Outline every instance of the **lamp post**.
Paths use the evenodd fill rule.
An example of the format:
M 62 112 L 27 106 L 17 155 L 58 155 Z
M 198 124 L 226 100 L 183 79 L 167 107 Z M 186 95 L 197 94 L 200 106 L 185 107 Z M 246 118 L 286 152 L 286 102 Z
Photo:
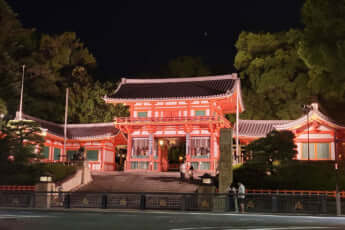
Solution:
M 341 214 L 341 203 L 339 191 L 338 178 L 339 160 L 339 156 L 337 152 L 337 144 L 336 131 L 334 131 L 334 145 L 335 163 L 335 167 L 336 191 L 336 208 L 337 216 L 340 216 Z
M 303 112 L 307 115 L 307 144 L 308 158 L 308 162 L 310 159 L 310 151 L 309 136 L 309 112 L 313 109 L 312 105 L 303 104 L 302 107 Z

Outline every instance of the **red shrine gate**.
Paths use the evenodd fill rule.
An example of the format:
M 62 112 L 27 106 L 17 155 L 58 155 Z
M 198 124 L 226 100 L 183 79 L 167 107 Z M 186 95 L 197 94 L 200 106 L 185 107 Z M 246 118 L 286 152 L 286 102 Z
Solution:
M 236 102 L 238 98 L 239 112 L 243 111 L 243 106 L 240 88 L 240 81 L 235 74 L 230 75 L 188 78 L 152 79 L 122 79 L 121 83 L 111 98 L 105 97 L 105 102 L 114 104 L 121 103 L 129 106 L 131 116 L 123 118 L 116 118 L 115 127 L 128 134 L 128 140 L 125 170 L 130 171 L 134 170 L 151 171 L 168 171 L 172 148 L 177 143 L 185 149 L 174 148 L 181 152 L 176 155 L 184 158 L 189 165 L 193 165 L 194 169 L 214 173 L 219 159 L 219 128 L 228 128 L 232 125 L 223 115 L 227 113 L 234 113 L 236 109 Z

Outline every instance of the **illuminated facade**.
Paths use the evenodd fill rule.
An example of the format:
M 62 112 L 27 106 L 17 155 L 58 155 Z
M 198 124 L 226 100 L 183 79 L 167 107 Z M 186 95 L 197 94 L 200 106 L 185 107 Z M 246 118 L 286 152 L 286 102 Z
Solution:
M 239 125 L 239 138 L 242 145 L 246 145 L 254 140 L 264 137 L 272 130 L 291 130 L 295 135 L 295 143 L 297 146 L 297 160 L 317 160 L 321 161 L 328 160 L 335 160 L 336 156 L 336 153 L 341 156 L 345 156 L 345 127 L 339 124 L 321 112 L 320 112 L 318 103 L 312 103 L 309 113 L 296 120 L 240 120 Z
M 177 167 L 172 161 L 169 150 L 178 143 L 185 148 L 181 150 L 177 147 L 180 160 L 184 159 L 188 165 L 192 165 L 196 171 L 215 173 L 219 157 L 219 132 L 221 128 L 228 128 L 232 127 L 231 123 L 225 118 L 225 114 L 236 112 L 236 103 L 238 99 L 239 112 L 244 111 L 240 88 L 240 81 L 235 73 L 231 75 L 187 78 L 149 79 L 123 79 L 113 95 L 103 98 L 107 103 L 116 104 L 121 103 L 129 106 L 130 117 L 115 118 L 115 127 L 127 134 L 128 139 L 125 171 L 153 171 L 162 172 Z
M 119 151 L 119 148 L 124 148 L 127 143 L 127 139 L 124 134 L 114 127 L 114 123 L 76 124 L 68 124 L 67 127 L 66 151 L 64 153 L 64 125 L 40 119 L 29 115 L 23 114 L 22 117 L 25 120 L 33 120 L 40 124 L 45 141 L 42 153 L 43 157 L 42 162 L 49 162 L 53 163 L 60 162 L 69 162 L 82 146 L 85 150 L 86 159 L 88 162 L 89 168 L 93 171 L 112 171 L 117 170 L 115 160 L 116 155 Z

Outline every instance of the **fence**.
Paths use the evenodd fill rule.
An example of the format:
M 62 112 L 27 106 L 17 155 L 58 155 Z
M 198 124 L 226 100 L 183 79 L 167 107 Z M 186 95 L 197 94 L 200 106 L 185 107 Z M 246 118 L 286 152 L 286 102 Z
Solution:
M 40 201 L 48 202 L 50 208 L 89 208 L 112 209 L 139 209 L 162 210 L 204 211 L 234 211 L 233 206 L 234 199 L 227 194 L 199 194 L 195 193 L 191 194 L 181 193 L 113 193 L 65 192 L 51 192 L 51 193 L 27 191 L 0 191 L 0 207 L 16 207 L 31 208 L 42 207 L 37 203 Z M 246 212 L 285 213 L 325 214 L 336 215 L 335 197 L 324 195 L 325 194 L 318 195 L 312 194 L 308 195 L 298 194 L 279 194 L 257 193 L 247 193 L 245 201 Z M 345 210 L 345 202 L 342 202 L 342 210 Z

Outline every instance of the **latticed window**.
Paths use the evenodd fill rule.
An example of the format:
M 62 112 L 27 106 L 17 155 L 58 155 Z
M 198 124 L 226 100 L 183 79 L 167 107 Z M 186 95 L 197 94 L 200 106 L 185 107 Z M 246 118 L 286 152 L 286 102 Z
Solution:
M 68 150 L 67 153 L 67 160 L 71 161 L 72 159 L 73 161 L 73 156 L 78 152 L 74 150 Z
M 147 117 L 148 113 L 146 112 L 138 112 L 138 117 Z
M 189 153 L 191 154 L 192 158 L 208 158 L 210 153 L 210 137 L 191 137 L 190 142 L 190 149 Z
M 195 112 L 195 116 L 205 116 L 206 114 L 205 110 L 196 110 Z
M 49 150 L 50 150 L 49 146 L 44 146 L 43 149 L 42 153 L 43 157 L 43 159 L 49 159 Z
M 92 161 L 98 161 L 98 150 L 87 150 L 86 154 L 87 156 L 87 160 Z
M 302 143 L 302 160 L 308 160 L 308 154 L 310 160 L 327 160 L 331 159 L 330 143 L 309 143 L 309 155 L 308 152 L 308 143 Z
M 149 138 L 133 138 L 132 143 L 132 156 L 134 157 L 141 158 L 145 158 L 149 156 Z
M 54 148 L 54 160 L 60 160 L 61 149 L 58 148 Z

